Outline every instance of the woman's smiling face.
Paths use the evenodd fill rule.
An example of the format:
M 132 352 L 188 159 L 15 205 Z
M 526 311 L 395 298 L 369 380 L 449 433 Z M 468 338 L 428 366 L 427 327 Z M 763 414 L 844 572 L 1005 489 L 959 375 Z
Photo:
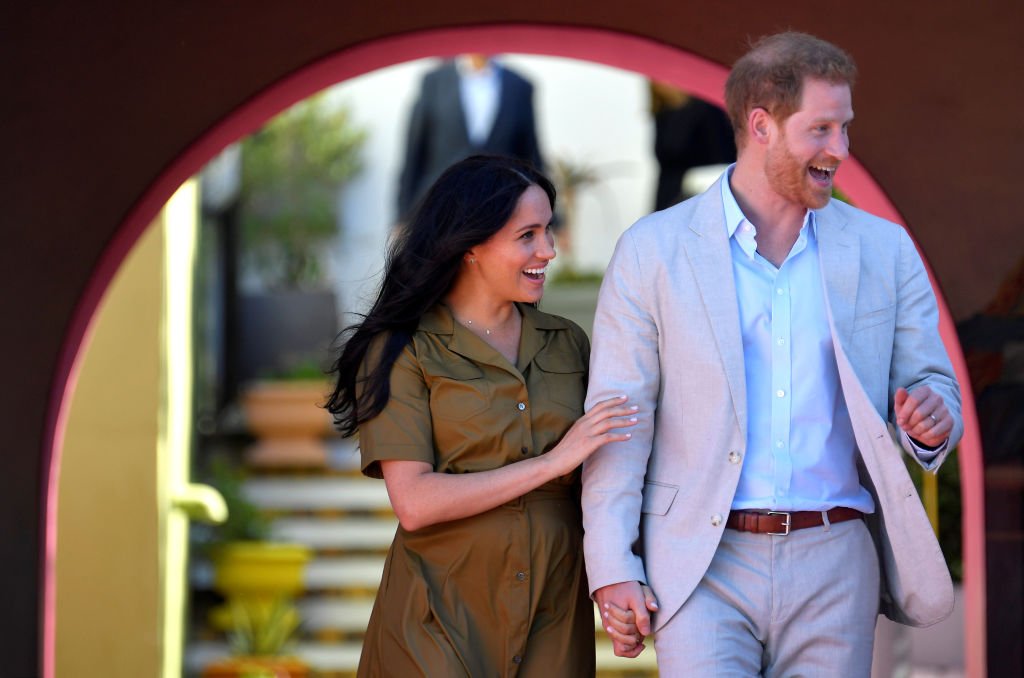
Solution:
M 512 215 L 503 227 L 485 242 L 472 248 L 467 254 L 462 275 L 474 275 L 475 292 L 491 296 L 495 302 L 517 302 L 536 303 L 542 298 L 547 265 L 555 256 L 554 241 L 550 226 L 552 211 L 547 194 L 538 185 L 531 185 L 522 194 Z

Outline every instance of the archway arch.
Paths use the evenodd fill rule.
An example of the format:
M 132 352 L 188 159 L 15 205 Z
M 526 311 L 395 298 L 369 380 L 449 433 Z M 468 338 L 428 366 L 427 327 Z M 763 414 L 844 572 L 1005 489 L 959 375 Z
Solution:
M 303 68 L 274 83 L 218 123 L 175 158 L 170 158 L 165 170 L 132 208 L 94 271 L 77 306 L 62 345 L 55 383 L 50 395 L 44 465 L 45 482 L 43 576 L 43 674 L 49 678 L 54 670 L 55 584 L 57 486 L 67 411 L 89 328 L 106 289 L 132 246 L 178 187 L 224 147 L 255 130 L 276 113 L 326 87 L 372 70 L 423 57 L 469 52 L 513 52 L 575 58 L 634 71 L 681 87 L 720 106 L 727 67 L 667 45 L 627 34 L 582 27 L 507 24 L 432 30 L 379 39 L 345 50 Z M 972 677 L 985 675 L 985 576 L 983 476 L 980 435 L 966 365 L 949 309 L 929 267 L 929 273 L 939 301 L 941 335 L 962 385 L 965 432 L 960 451 L 966 610 L 966 670 Z M 885 218 L 907 225 L 884 191 L 854 156 L 845 162 L 837 182 L 858 206 Z

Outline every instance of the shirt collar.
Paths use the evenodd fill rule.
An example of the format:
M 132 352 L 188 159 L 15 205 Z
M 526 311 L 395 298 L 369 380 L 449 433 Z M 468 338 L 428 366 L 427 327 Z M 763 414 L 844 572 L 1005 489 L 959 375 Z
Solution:
M 731 175 L 736 166 L 734 162 L 726 170 L 721 183 L 721 188 L 727 234 L 729 238 L 735 238 L 748 255 L 752 257 L 756 246 L 756 226 L 745 217 L 731 189 L 730 182 Z M 817 236 L 817 220 L 815 210 L 807 209 L 801 229 L 801 238 L 806 234 L 816 240 Z M 740 226 L 747 223 L 751 227 L 749 231 L 740 230 Z
M 727 168 L 721 184 L 721 190 L 728 236 L 732 238 L 742 222 L 747 221 L 741 210 L 730 187 L 730 179 L 736 165 L 733 163 Z
M 454 60 L 457 72 L 462 79 L 470 78 L 489 79 L 496 77 L 498 73 L 499 65 L 494 59 L 488 59 L 484 68 L 477 70 L 472 67 L 467 56 L 461 55 Z
M 449 350 L 477 362 L 492 365 L 506 370 L 508 362 L 500 353 L 467 328 L 456 321 L 449 307 L 443 303 L 439 303 L 423 315 L 417 330 L 441 337 L 447 337 L 443 341 Z M 568 330 L 572 327 L 569 322 L 562 318 L 544 313 L 527 304 L 517 303 L 522 319 L 521 333 L 517 363 L 518 378 L 522 379 L 522 372 L 547 342 L 545 330 Z
M 468 331 L 456 322 L 448 306 L 443 303 L 438 303 L 423 315 L 418 326 L 418 330 L 440 335 L 453 335 L 457 328 Z M 542 312 L 531 305 L 522 303 L 516 303 L 522 317 L 522 332 L 529 332 L 540 330 L 565 330 L 571 327 L 565 319 Z

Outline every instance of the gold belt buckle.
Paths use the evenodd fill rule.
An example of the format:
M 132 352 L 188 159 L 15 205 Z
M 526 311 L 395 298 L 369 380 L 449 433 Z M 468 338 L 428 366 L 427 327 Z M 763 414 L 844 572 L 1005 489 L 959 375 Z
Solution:
M 767 532 L 766 534 L 774 536 L 789 536 L 791 529 L 791 512 L 767 511 L 767 515 L 781 515 L 785 516 L 785 520 L 783 524 L 785 528 L 785 532 Z

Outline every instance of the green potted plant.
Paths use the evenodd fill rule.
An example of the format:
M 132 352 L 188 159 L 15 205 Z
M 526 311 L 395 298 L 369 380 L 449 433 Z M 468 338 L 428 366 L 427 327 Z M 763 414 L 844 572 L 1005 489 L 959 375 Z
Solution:
M 225 522 L 210 531 L 205 548 L 214 567 L 214 588 L 227 599 L 227 604 L 212 610 L 211 621 L 218 629 L 237 629 L 235 624 L 239 609 L 257 619 L 265 619 L 266 611 L 276 606 L 289 604 L 293 597 L 303 590 L 305 567 L 312 555 L 310 548 L 304 545 L 270 540 L 270 521 L 245 495 L 243 489 L 245 473 L 222 458 L 214 458 L 210 465 L 210 484 L 220 492 L 228 509 L 228 516 Z
M 240 298 L 241 327 L 240 370 L 243 380 L 252 380 L 243 388 L 242 402 L 249 428 L 258 439 L 247 457 L 252 465 L 320 467 L 327 462 L 321 438 L 330 433 L 330 420 L 317 405 L 327 391 L 322 365 L 339 328 L 336 296 L 331 285 L 324 256 L 340 229 L 337 207 L 342 187 L 361 170 L 360 152 L 366 134 L 354 126 L 347 108 L 331 102 L 325 93 L 304 100 L 276 117 L 242 143 L 240 210 L 242 242 L 242 268 L 247 280 L 257 280 L 259 289 L 249 291 Z
M 245 261 L 268 289 L 321 289 L 325 285 L 323 249 L 338 233 L 339 227 L 336 205 L 341 188 L 362 169 L 360 150 L 365 140 L 365 132 L 354 127 L 346 107 L 330 104 L 323 93 L 302 101 L 274 118 L 242 143 L 241 216 Z
M 298 615 L 293 604 L 283 599 L 276 599 L 268 605 L 254 607 L 239 603 L 232 604 L 233 629 L 229 635 L 232 656 L 212 662 L 205 667 L 202 674 L 204 678 L 304 678 L 309 675 L 309 666 L 288 651 L 299 625 Z
M 367 135 L 353 124 L 348 109 L 331 101 L 325 92 L 309 98 L 284 111 L 242 142 L 239 206 L 241 270 L 244 293 L 240 299 L 241 337 L 254 341 L 243 342 L 241 368 L 243 378 L 256 378 L 293 369 L 311 358 L 319 362 L 318 350 L 333 339 L 337 326 L 337 309 L 326 256 L 340 231 L 338 205 L 343 187 L 362 169 L 361 149 Z

